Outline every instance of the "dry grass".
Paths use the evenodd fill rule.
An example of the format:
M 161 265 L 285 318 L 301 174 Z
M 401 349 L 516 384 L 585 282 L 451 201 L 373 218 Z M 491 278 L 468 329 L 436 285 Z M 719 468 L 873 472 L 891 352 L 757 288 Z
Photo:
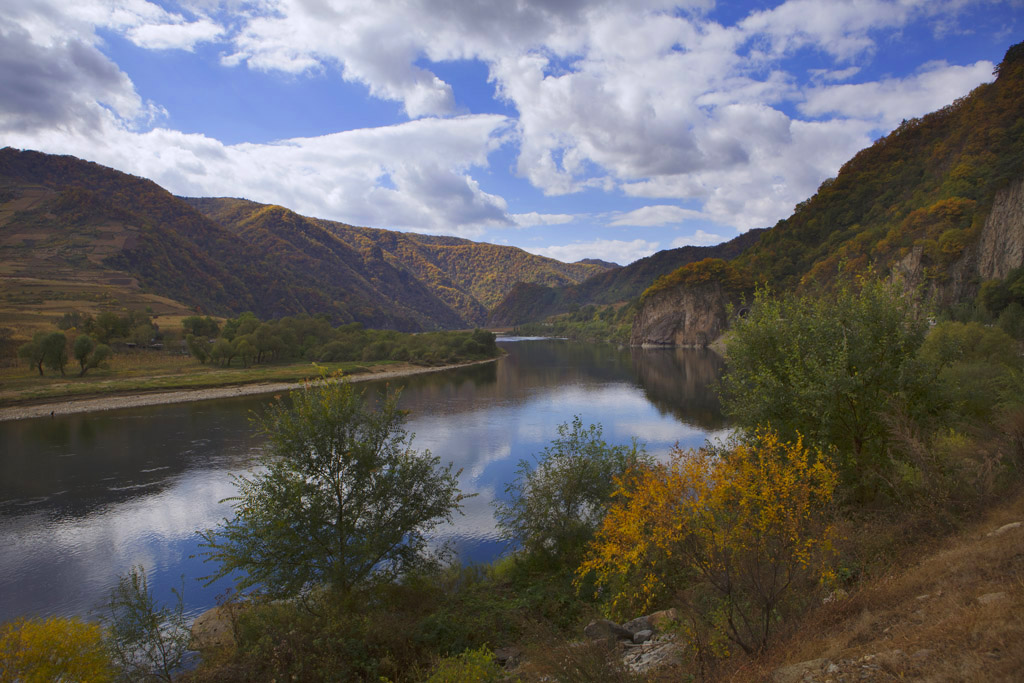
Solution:
M 212 365 L 201 365 L 192 357 L 179 354 L 148 351 L 135 351 L 115 354 L 106 367 L 90 370 L 85 377 L 78 377 L 78 364 L 73 362 L 67 366 L 65 378 L 48 369 L 42 378 L 35 369 L 22 365 L 0 368 L 0 407 L 68 398 L 76 398 L 135 392 L 202 388 L 259 383 L 298 382 L 320 376 L 321 372 L 353 374 L 370 371 L 369 364 L 351 362 L 313 364 L 306 362 L 255 366 L 248 368 L 222 368 Z M 396 363 L 382 362 L 373 365 L 392 368 Z
M 1009 502 L 993 510 L 968 529 L 940 541 L 916 545 L 907 539 L 900 546 L 910 554 L 904 567 L 895 567 L 878 578 L 864 580 L 848 597 L 817 608 L 791 627 L 789 634 L 762 661 L 735 663 L 722 680 L 750 681 L 770 679 L 771 672 L 785 665 L 825 658 L 838 669 L 830 674 L 819 671 L 814 680 L 865 677 L 869 680 L 982 681 L 1024 680 L 1024 525 L 993 536 L 988 534 L 1008 523 L 1024 521 L 1024 492 L 1019 491 Z

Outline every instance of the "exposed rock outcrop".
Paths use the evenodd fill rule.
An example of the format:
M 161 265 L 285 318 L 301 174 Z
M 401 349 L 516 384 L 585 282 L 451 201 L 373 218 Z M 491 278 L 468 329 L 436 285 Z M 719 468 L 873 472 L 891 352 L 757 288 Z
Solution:
M 941 306 L 948 306 L 959 301 L 973 299 L 977 294 L 980 283 L 987 280 L 1004 278 L 1014 269 L 1024 265 L 1024 178 L 1020 178 L 995 194 L 989 214 L 976 242 L 967 246 L 959 257 L 938 277 L 930 277 L 926 258 L 922 246 L 914 247 L 907 255 L 892 265 L 892 274 L 903 281 L 908 290 L 924 288 L 926 295 Z
M 728 319 L 728 305 L 737 301 L 717 282 L 710 282 L 695 286 L 681 286 L 664 289 L 654 292 L 645 297 L 633 326 L 630 342 L 632 346 L 670 346 L 700 348 L 707 347 L 726 330 Z

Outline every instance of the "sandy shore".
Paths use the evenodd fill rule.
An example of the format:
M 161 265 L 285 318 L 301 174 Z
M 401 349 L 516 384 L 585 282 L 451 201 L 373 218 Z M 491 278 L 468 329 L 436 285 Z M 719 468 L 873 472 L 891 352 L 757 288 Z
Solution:
M 14 420 L 118 409 L 152 405 L 158 405 L 290 391 L 302 387 L 304 382 L 292 383 L 260 383 L 158 392 L 130 393 L 88 398 L 73 398 L 38 404 L 0 408 L 0 421 Z M 435 372 L 493 362 L 498 359 L 488 359 L 469 363 L 434 367 L 404 366 L 398 369 L 390 369 L 345 376 L 352 382 L 374 381 Z

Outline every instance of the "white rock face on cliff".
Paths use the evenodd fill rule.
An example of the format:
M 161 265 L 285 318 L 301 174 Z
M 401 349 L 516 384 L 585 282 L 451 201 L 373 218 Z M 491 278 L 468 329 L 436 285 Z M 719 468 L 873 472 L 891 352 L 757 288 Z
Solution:
M 977 242 L 967 247 L 962 254 L 943 274 L 942 278 L 928 278 L 926 271 L 923 249 L 918 245 L 892 267 L 893 275 L 900 278 L 908 290 L 923 288 L 926 296 L 938 304 L 944 306 L 976 297 L 981 281 L 1005 278 L 1011 270 L 1024 265 L 1024 177 L 995 194 L 991 209 Z
M 693 287 L 680 286 L 659 291 L 649 295 L 645 298 L 633 326 L 630 342 L 632 346 L 672 346 L 702 348 L 707 346 L 720 336 L 727 327 L 729 296 L 718 283 L 708 283 Z
M 992 208 L 981 234 L 977 248 L 977 271 L 982 280 L 999 279 L 1005 278 L 1010 271 L 1024 264 L 1024 178 L 995 194 Z

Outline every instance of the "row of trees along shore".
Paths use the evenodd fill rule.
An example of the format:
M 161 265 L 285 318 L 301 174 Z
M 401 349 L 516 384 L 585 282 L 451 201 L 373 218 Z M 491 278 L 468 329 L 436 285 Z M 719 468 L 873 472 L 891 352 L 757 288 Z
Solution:
M 261 321 L 249 312 L 226 321 L 222 327 L 211 318 L 189 317 L 182 322 L 186 333 L 185 341 L 189 352 L 201 362 L 229 366 L 236 362 L 245 367 L 255 364 L 291 360 L 330 362 L 393 360 L 432 365 L 456 362 L 465 359 L 492 357 L 497 353 L 494 333 L 478 329 L 471 332 L 442 331 L 413 334 L 386 330 L 369 330 L 357 322 L 333 328 L 325 317 L 293 316 L 270 321 Z
M 129 311 L 121 314 L 106 311 L 95 317 L 89 314 L 67 313 L 56 321 L 54 330 L 37 332 L 30 340 L 17 348 L 18 356 L 43 377 L 45 367 L 64 376 L 68 365 L 78 362 L 78 376 L 83 376 L 91 369 L 104 366 L 114 352 L 139 351 L 160 351 L 173 354 L 189 353 L 201 364 L 246 368 L 259 364 L 305 361 L 332 363 L 359 361 L 365 362 L 402 361 L 418 364 L 435 365 L 492 357 L 498 353 L 494 334 L 486 330 L 429 332 L 417 334 L 365 329 L 358 322 L 335 327 L 324 317 L 297 316 L 262 322 L 250 312 L 222 322 L 208 316 L 190 316 L 183 319 L 179 328 L 162 327 L 146 313 Z
M 458 488 L 458 473 L 427 451 L 415 451 L 393 394 L 372 406 L 342 379 L 308 387 L 270 406 L 257 421 L 269 444 L 261 468 L 238 478 L 233 517 L 202 533 L 202 547 L 215 577 L 233 577 L 246 596 L 221 608 L 233 623 L 234 647 L 206 650 L 197 669 L 151 668 L 186 681 L 300 680 L 433 681 L 561 680 L 643 681 L 602 649 L 564 645 L 587 620 L 603 615 L 622 620 L 659 607 L 676 609 L 675 631 L 682 654 L 664 675 L 680 680 L 718 680 L 766 655 L 779 633 L 830 594 L 836 599 L 859 582 L 891 570 L 894 556 L 910 551 L 912 542 L 946 533 L 1021 485 L 1024 462 L 1024 375 L 1017 343 L 998 327 L 953 321 L 930 324 L 928 308 L 893 284 L 864 279 L 811 295 L 757 291 L 748 314 L 732 328 L 720 397 L 737 430 L 730 439 L 656 460 L 640 443 L 608 444 L 599 425 L 587 425 L 581 415 L 561 427 L 547 448 L 521 461 L 495 508 L 497 527 L 514 550 L 488 566 L 461 567 L 429 542 L 431 532 L 460 513 L 468 498 Z M 29 661 L 33 645 L 30 619 L 0 628 L 0 662 Z M 138 579 L 126 578 L 112 603 L 113 620 L 137 618 L 115 609 L 129 603 L 161 614 Z M 522 646 L 526 663 L 511 674 L 498 666 L 492 650 L 511 644 Z M 359 331 L 342 329 L 335 338 L 307 346 L 322 350 Z M 105 638 L 117 641 L 117 633 L 141 633 L 141 629 L 107 628 Z M 158 644 L 173 631 L 152 629 L 149 638 Z M 236 339 L 242 324 L 229 321 Z

